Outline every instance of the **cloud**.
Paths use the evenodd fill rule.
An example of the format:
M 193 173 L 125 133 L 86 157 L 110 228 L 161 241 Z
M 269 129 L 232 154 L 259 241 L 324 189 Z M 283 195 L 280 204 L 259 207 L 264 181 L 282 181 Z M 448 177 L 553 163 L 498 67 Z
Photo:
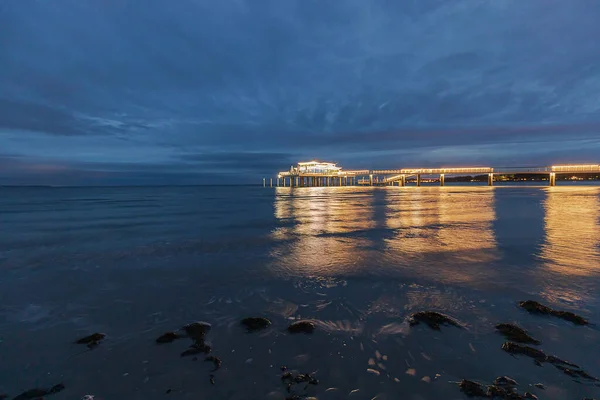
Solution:
M 61 0 L 52 2 L 8 0 L 0 6 L 0 150 L 33 162 L 51 162 L 69 165 L 109 165 L 115 170 L 132 165 L 149 171 L 196 175 L 199 166 L 226 177 L 234 170 L 245 168 L 247 180 L 253 180 L 273 169 L 274 173 L 300 158 L 318 157 L 339 160 L 348 165 L 402 161 L 429 164 L 455 162 L 457 149 L 464 149 L 463 161 L 502 161 L 495 147 L 527 149 L 517 153 L 531 163 L 567 157 L 574 162 L 589 158 L 584 153 L 565 150 L 570 144 L 598 149 L 597 143 L 590 143 L 600 124 L 600 51 L 590 37 L 600 36 L 600 5 L 592 2 L 485 0 L 427 0 L 395 2 L 389 0 L 326 2 L 311 0 L 227 0 L 219 2 L 148 0 L 102 1 Z

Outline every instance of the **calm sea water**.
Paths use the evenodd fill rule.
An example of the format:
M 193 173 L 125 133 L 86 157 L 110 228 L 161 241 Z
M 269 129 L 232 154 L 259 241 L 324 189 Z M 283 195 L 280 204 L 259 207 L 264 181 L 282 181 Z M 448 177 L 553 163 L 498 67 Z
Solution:
M 518 300 L 535 299 L 561 309 L 574 311 L 600 324 L 600 188 L 577 185 L 552 187 L 288 188 L 236 187 L 106 188 L 0 188 L 0 391 L 14 396 L 28 389 L 64 383 L 67 389 L 52 399 L 78 399 L 89 393 L 97 399 L 283 399 L 289 395 L 280 378 L 282 364 L 301 372 L 315 372 L 319 386 L 294 386 L 292 393 L 324 399 L 464 399 L 454 382 L 466 378 L 490 383 L 497 375 L 508 375 L 520 382 L 520 390 L 535 392 L 542 399 L 575 399 L 600 395 L 598 386 L 576 382 L 549 364 L 539 368 L 528 357 L 512 357 L 500 349 L 505 339 L 494 332 L 495 323 L 516 322 L 543 342 L 541 349 L 583 366 L 591 375 L 600 376 L 600 334 L 597 326 L 582 327 L 557 319 L 529 315 L 516 307 Z M 213 373 L 211 363 L 180 356 L 189 344 L 184 340 L 160 346 L 153 342 L 158 335 L 199 319 L 214 324 L 208 338 L 224 365 Z M 421 325 L 409 328 L 404 320 L 412 311 L 439 310 L 464 322 L 468 329 L 444 328 L 439 333 Z M 266 316 L 273 321 L 272 329 L 247 335 L 239 324 L 241 317 Z M 310 318 L 318 322 L 314 335 L 288 335 L 284 329 L 293 318 Z M 107 333 L 107 339 L 91 351 L 72 344 L 75 339 L 95 331 Z M 530 385 L 544 383 L 545 391 Z

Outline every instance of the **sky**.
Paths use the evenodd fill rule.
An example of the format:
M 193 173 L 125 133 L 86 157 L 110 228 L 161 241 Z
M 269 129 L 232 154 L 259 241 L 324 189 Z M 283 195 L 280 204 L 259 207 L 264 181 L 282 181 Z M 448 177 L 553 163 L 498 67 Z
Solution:
M 43 0 L 1 0 L 0 5 L 0 185 L 92 185 L 256 183 L 308 158 L 337 162 L 346 169 L 365 169 L 477 165 L 484 166 L 530 166 L 600 161 L 600 2 L 587 0 Z

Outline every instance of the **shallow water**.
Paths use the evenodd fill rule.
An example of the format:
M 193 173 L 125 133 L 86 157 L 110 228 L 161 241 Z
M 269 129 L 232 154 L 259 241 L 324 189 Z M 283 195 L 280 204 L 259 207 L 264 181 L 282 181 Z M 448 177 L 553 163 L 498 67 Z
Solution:
M 490 383 L 497 375 L 509 375 L 520 382 L 520 392 L 531 391 L 543 399 L 573 399 L 600 395 L 600 388 L 586 382 L 578 383 L 549 364 L 539 368 L 528 357 L 512 357 L 500 349 L 505 339 L 493 331 L 495 323 L 517 322 L 543 343 L 539 348 L 583 366 L 591 375 L 600 376 L 600 334 L 596 326 L 580 327 L 559 319 L 530 315 L 516 307 L 516 301 L 533 298 L 560 309 L 573 311 L 600 323 L 600 188 L 588 186 L 528 187 L 445 187 L 335 188 L 184 187 L 170 188 L 0 188 L 0 391 L 14 396 L 28 389 L 64 383 L 67 389 L 52 399 L 77 399 L 92 393 L 96 399 L 282 399 L 289 395 L 280 378 L 282 364 L 301 372 L 314 372 L 320 385 L 294 386 L 291 393 L 325 399 L 464 399 L 454 382 L 466 378 Z M 198 319 L 214 324 L 207 338 L 224 365 L 214 373 L 212 364 L 178 356 L 190 344 L 185 340 L 156 346 L 156 336 Z M 466 329 L 443 327 L 439 333 L 421 325 L 410 328 L 404 321 L 411 311 L 440 310 L 464 322 Z M 284 329 L 294 317 L 315 319 L 318 327 L 313 335 L 288 335 Z M 238 325 L 241 317 L 266 316 L 274 322 L 270 329 L 249 335 Z M 72 344 L 75 339 L 96 331 L 107 333 L 108 338 L 92 351 Z M 529 386 L 539 382 L 546 386 L 545 391 Z

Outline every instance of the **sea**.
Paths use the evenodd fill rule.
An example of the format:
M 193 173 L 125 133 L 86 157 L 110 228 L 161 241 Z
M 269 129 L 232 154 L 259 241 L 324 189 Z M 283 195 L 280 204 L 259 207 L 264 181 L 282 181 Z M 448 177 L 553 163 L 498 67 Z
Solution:
M 531 393 L 541 399 L 573 400 L 600 397 L 600 387 L 594 377 L 600 376 L 600 317 L 600 186 L 562 183 L 555 187 L 510 184 L 487 187 L 480 184 L 412 187 L 326 187 L 306 188 L 237 186 L 49 188 L 45 187 L 0 187 L 0 393 L 10 400 L 35 387 L 47 396 L 24 395 L 18 400 L 35 398 L 104 400 L 155 399 L 273 399 L 455 400 L 468 398 L 459 388 L 463 378 L 488 386 L 500 375 L 516 380 L 518 394 Z M 587 378 L 524 355 L 507 353 L 501 346 L 508 340 L 495 330 L 498 323 L 516 323 L 542 344 L 530 346 L 579 366 Z M 192 344 L 187 337 L 159 345 L 155 338 L 198 320 L 212 324 L 205 338 L 221 367 L 203 354 L 181 357 Z M 532 299 L 557 310 L 571 311 L 591 321 L 583 327 L 554 316 L 527 313 L 517 303 Z M 460 326 L 444 325 L 437 331 L 425 323 L 409 324 L 411 314 L 434 310 L 455 319 Z M 249 333 L 240 321 L 248 317 L 267 317 L 272 325 Z M 298 320 L 309 320 L 315 328 L 313 333 L 289 333 L 287 326 Z M 75 343 L 78 339 L 97 332 L 107 336 L 94 347 Z M 55 394 L 49 389 L 60 383 L 65 389 Z

